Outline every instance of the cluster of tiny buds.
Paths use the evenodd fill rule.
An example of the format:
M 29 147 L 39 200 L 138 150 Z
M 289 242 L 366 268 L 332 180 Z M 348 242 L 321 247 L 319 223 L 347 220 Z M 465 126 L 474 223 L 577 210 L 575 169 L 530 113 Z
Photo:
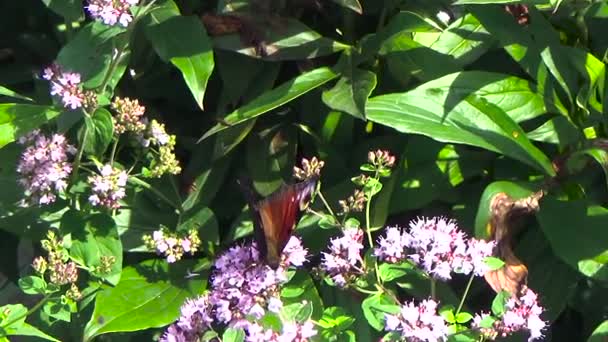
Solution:
M 146 128 L 146 123 L 142 120 L 145 112 L 145 107 L 139 104 L 139 100 L 134 99 L 115 97 L 114 101 L 112 102 L 111 107 L 116 113 L 114 117 L 115 121 L 114 127 L 117 134 L 122 134 L 127 132 L 142 133 Z
M 95 267 L 94 272 L 98 274 L 109 274 L 111 271 L 113 265 L 115 264 L 116 260 L 115 256 L 101 256 L 100 259 L 100 263 L 99 265 Z
M 155 250 L 157 253 L 165 256 L 168 263 L 173 263 L 181 259 L 184 253 L 194 254 L 199 249 L 201 242 L 196 229 L 190 229 L 184 237 L 177 233 L 171 232 L 163 227 L 161 229 L 156 231 L 151 235 L 147 235 L 143 236 L 143 240 L 146 247 L 151 250 Z
M 47 258 L 40 256 L 33 260 L 32 266 L 36 273 L 42 277 L 49 271 L 49 279 L 51 283 L 58 286 L 71 284 L 71 287 L 65 295 L 77 301 L 80 297 L 80 292 L 74 283 L 78 280 L 78 272 L 77 265 L 73 262 L 68 260 L 68 256 L 63 246 L 63 240 L 58 238 L 53 231 L 48 231 L 47 238 L 41 241 L 42 247 L 48 254 Z
M 368 162 L 377 167 L 378 168 L 391 168 L 395 165 L 396 158 L 389 153 L 388 151 L 384 150 L 378 150 L 374 151 L 368 151 Z
M 293 170 L 293 174 L 295 178 L 299 180 L 303 180 L 308 179 L 314 177 L 318 177 L 324 165 L 324 161 L 320 160 L 313 156 L 310 160 L 303 158 L 301 163 L 302 167 L 301 168 L 294 166 Z
M 356 189 L 354 193 L 345 200 L 339 200 L 339 204 L 341 207 L 341 212 L 343 215 L 352 212 L 359 212 L 363 211 L 365 204 L 366 200 L 365 195 L 363 191 Z

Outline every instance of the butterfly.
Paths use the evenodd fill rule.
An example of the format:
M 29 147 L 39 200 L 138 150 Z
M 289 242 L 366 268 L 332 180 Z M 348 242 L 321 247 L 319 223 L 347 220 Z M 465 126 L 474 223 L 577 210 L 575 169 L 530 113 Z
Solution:
M 271 268 L 276 269 L 280 264 L 282 252 L 291 236 L 301 216 L 302 211 L 306 210 L 317 188 L 318 178 L 311 178 L 301 182 L 283 186 L 266 198 L 260 199 L 253 189 L 250 180 L 243 179 L 239 181 L 249 205 L 254 227 L 254 237 L 262 257 Z

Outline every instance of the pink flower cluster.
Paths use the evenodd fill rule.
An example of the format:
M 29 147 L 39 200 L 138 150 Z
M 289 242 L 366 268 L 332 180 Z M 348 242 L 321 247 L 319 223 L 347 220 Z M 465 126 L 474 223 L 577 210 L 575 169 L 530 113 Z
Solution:
M 118 23 L 123 27 L 127 27 L 133 18 L 130 12 L 130 7 L 138 4 L 139 0 L 89 0 L 86 8 L 91 16 L 96 20 L 99 20 L 107 25 L 114 25 Z
M 351 281 L 354 276 L 364 272 L 361 268 L 363 261 L 361 256 L 362 244 L 364 232 L 360 229 L 345 229 L 341 238 L 335 238 L 330 241 L 329 253 L 322 252 L 323 255 L 320 267 L 325 273 L 329 275 L 335 284 L 340 287 L 345 287 Z
M 81 79 L 81 75 L 77 73 L 63 71 L 58 64 L 52 64 L 52 65 L 44 69 L 42 77 L 46 80 L 50 81 L 51 85 L 51 89 L 50 94 L 59 96 L 65 108 L 76 109 L 82 107 L 85 100 L 85 96 L 83 92 L 80 88 Z
M 511 297 L 505 305 L 505 311 L 501 318 L 495 321 L 492 327 L 488 328 L 481 328 L 482 322 L 491 315 L 483 313 L 474 317 L 472 327 L 476 329 L 480 329 L 484 335 L 492 337 L 498 335 L 505 337 L 515 332 L 527 329 L 530 333 L 529 342 L 543 337 L 542 331 L 546 326 L 546 322 L 539 317 L 545 310 L 538 304 L 538 296 L 531 289 L 524 287 L 521 292 L 519 297 Z
M 179 320 L 168 328 L 160 341 L 192 341 L 201 336 L 214 322 L 231 327 L 242 328 L 247 332 L 247 341 L 303 341 L 317 333 L 313 330 L 310 322 L 297 323 L 284 321 L 281 333 L 266 330 L 256 323 L 249 321 L 248 318 L 260 319 L 268 312 L 278 313 L 283 306 L 280 296 L 280 286 L 288 281 L 286 272 L 289 265 L 300 266 L 305 262 L 306 252 L 298 238 L 292 237 L 284 250 L 283 261 L 275 271 L 265 264 L 255 244 L 232 247 L 216 260 L 210 288 L 210 292 L 192 301 L 186 302 L 182 308 L 182 315 Z
M 125 187 L 127 183 L 128 177 L 127 173 L 123 170 L 113 168 L 109 163 L 100 168 L 100 175 L 96 174 L 89 177 L 88 180 L 92 188 L 92 193 L 89 197 L 89 202 L 96 206 L 103 206 L 111 209 L 115 209 L 119 207 L 118 201 L 125 197 Z
M 19 139 L 19 143 L 27 146 L 22 153 L 17 166 L 17 171 L 21 176 L 19 183 L 24 186 L 26 198 L 22 201 L 22 205 L 27 206 L 33 204 L 43 205 L 53 203 L 56 199 L 56 193 L 65 190 L 67 186 L 67 180 L 72 170 L 72 166 L 68 161 L 70 155 L 74 155 L 76 151 L 74 147 L 68 144 L 67 140 L 63 135 L 55 134 L 50 137 L 45 136 L 39 130 L 35 130 L 25 136 Z
M 438 303 L 430 299 L 422 301 L 417 307 L 414 302 L 407 302 L 401 306 L 399 313 L 394 315 L 390 314 L 386 314 L 385 319 L 385 330 L 395 332 L 408 341 L 414 342 L 431 341 L 442 341 L 446 339 L 448 332 L 448 328 L 442 317 L 437 314 L 437 309 Z
M 439 217 L 433 218 L 420 218 L 411 222 L 409 233 L 397 227 L 388 227 L 385 235 L 379 239 L 379 244 L 373 253 L 381 260 L 393 263 L 401 262 L 408 258 L 421 267 L 430 275 L 436 278 L 445 280 L 451 278 L 451 272 L 467 274 L 473 273 L 478 276 L 482 276 L 488 269 L 484 261 L 486 257 L 491 256 L 495 245 L 494 242 L 472 239 L 467 239 L 465 233 L 459 230 L 455 221 Z

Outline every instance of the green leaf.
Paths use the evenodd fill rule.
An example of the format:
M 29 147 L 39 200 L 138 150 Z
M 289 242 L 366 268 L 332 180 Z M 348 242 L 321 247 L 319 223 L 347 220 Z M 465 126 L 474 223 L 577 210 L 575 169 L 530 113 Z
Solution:
M 438 37 L 429 47 L 436 51 L 454 58 L 459 65 L 465 66 L 473 62 L 488 50 L 494 42 L 494 38 L 490 35 L 476 18 L 470 14 L 467 14 L 451 23 Z
M 181 224 L 178 226 L 177 231 L 186 232 L 192 229 L 196 230 L 199 234 L 201 241 L 204 250 L 213 252 L 215 250 L 215 246 L 219 245 L 219 226 L 216 218 L 213 212 L 210 208 L 206 207 L 198 208 L 196 207 L 184 213 Z
M 57 57 L 57 63 L 68 71 L 80 72 L 86 88 L 95 88 L 101 86 L 103 81 L 107 79 L 107 72 L 110 70 L 116 47 L 114 37 L 126 31 L 121 25 L 109 26 L 97 21 L 93 21 L 80 29 L 73 39 L 63 46 Z M 114 73 L 110 78 L 113 82 L 107 83 L 112 90 L 126 69 L 126 65 L 123 62 L 123 67 L 113 69 Z M 125 57 L 129 52 L 125 52 L 121 57 Z
M 450 305 L 450 306 L 443 307 L 439 310 L 439 314 L 446 322 L 450 324 L 455 324 L 456 320 L 454 313 L 454 307 Z
M 605 228 L 608 224 L 608 209 L 597 205 L 589 205 L 584 201 L 559 201 L 555 199 L 545 198 L 537 215 L 540 226 L 548 239 L 555 254 L 569 265 L 586 276 L 608 280 L 608 273 L 606 267 L 608 252 L 608 232 Z
M 244 106 L 236 110 L 224 117 L 223 123 L 216 125 L 206 132 L 200 140 L 203 140 L 217 133 L 226 129 L 228 125 L 233 125 L 247 121 L 272 110 L 316 88 L 338 76 L 330 69 L 326 67 L 322 67 L 303 74 L 281 85 L 274 89 L 263 94 Z
M 332 89 L 323 92 L 322 99 L 324 103 L 332 109 L 342 111 L 361 119 L 365 119 L 365 106 L 369 96 L 376 86 L 377 82 L 375 73 L 357 68 L 343 75 Z
M 222 341 L 231 342 L 240 342 L 244 341 L 245 337 L 245 333 L 243 329 L 229 328 L 224 331 L 224 332 L 222 336 Z
M 284 317 L 287 321 L 301 323 L 305 322 L 310 319 L 313 312 L 313 307 L 311 302 L 303 302 L 301 303 L 295 303 L 284 306 L 281 310 L 281 317 Z
M 505 262 L 498 258 L 494 257 L 486 257 L 484 260 L 485 265 L 487 266 L 490 271 L 497 270 L 501 268 L 505 265 Z
M 112 217 L 104 214 L 97 214 L 86 216 L 75 210 L 70 210 L 65 213 L 61 220 L 61 230 L 63 234 L 70 234 L 72 243 L 69 250 L 71 258 L 81 265 L 89 268 L 94 275 L 102 278 L 114 285 L 118 284 L 121 277 L 122 265 L 122 244 L 119 237 L 116 224 Z M 93 270 L 100 265 L 102 256 L 113 256 L 115 260 L 108 274 L 99 274 Z
M 502 291 L 496 295 L 492 303 L 491 310 L 493 314 L 499 317 L 500 317 L 504 314 L 505 310 L 505 305 L 508 299 L 511 295 L 506 291 Z
M 76 21 L 84 16 L 83 7 L 81 2 L 77 0 L 42 0 L 43 3 L 50 9 L 64 18 L 66 23 L 70 26 L 72 21 Z
M 470 313 L 466 312 L 460 312 L 456 317 L 456 322 L 462 324 L 469 322 L 473 317 Z
M 158 15 L 154 10 L 149 15 L 149 20 L 146 26 L 146 36 L 157 53 L 163 61 L 169 61 L 179 69 L 198 106 L 203 110 L 203 101 L 208 81 L 214 68 L 214 63 L 212 47 L 203 25 L 199 18 L 182 16 L 177 13 L 172 17 L 167 17 L 167 10 L 161 6 L 162 14 Z
M 42 308 L 42 312 L 55 320 L 67 322 L 71 322 L 71 315 L 72 311 L 70 304 L 63 300 L 60 296 L 59 298 L 55 298 L 48 300 L 50 301 L 45 302 Z
M 318 322 L 321 327 L 325 329 L 331 329 L 335 327 L 338 331 L 342 331 L 348 329 L 355 321 L 355 319 L 347 314 L 347 313 L 343 308 L 339 307 L 329 307 L 324 310 L 322 318 Z
M 581 171 L 587 164 L 588 156 L 594 160 L 599 164 L 603 171 L 606 181 L 607 188 L 608 186 L 608 152 L 605 150 L 600 148 L 592 147 L 581 151 L 577 151 L 571 154 L 566 162 L 566 166 L 569 168 L 569 173 L 573 174 Z
M 338 4 L 339 5 L 352 10 L 360 14 L 363 14 L 363 10 L 361 5 L 358 0 L 331 0 L 334 2 Z
M 605 321 L 595 328 L 595 329 L 591 335 L 587 340 L 587 342 L 600 342 L 605 341 L 605 340 L 608 335 L 608 320 L 605 320 Z
M 549 175 L 554 173 L 549 160 L 525 138 L 524 134 L 515 123 L 533 118 L 545 112 L 543 97 L 532 91 L 530 84 L 525 80 L 510 76 L 492 73 L 471 71 L 453 74 L 424 84 L 406 93 L 383 95 L 369 99 L 367 107 L 367 115 L 370 120 L 396 129 L 400 132 L 422 134 L 438 141 L 464 144 L 476 146 L 493 151 L 506 154 L 542 170 Z M 491 103 L 500 103 L 500 108 Z
M 508 134 L 513 142 L 515 142 L 516 146 L 509 146 L 499 151 L 507 155 L 522 161 L 544 172 L 549 176 L 555 176 L 555 171 L 550 159 L 538 148 L 531 143 L 520 126 L 510 118 L 508 114 L 499 107 L 489 102 L 485 99 L 475 96 L 469 96 L 466 101 L 480 111 L 486 115 L 496 124 L 502 129 L 503 133 Z
M 0 307 L 0 311 L 7 316 L 4 319 L 0 321 L 0 340 L 4 340 L 4 335 L 9 336 L 28 336 L 37 337 L 51 341 L 59 342 L 59 340 L 41 331 L 35 327 L 25 322 L 26 314 L 28 310 L 23 304 L 10 304 Z M 10 326 L 6 324 L 11 323 Z
M 527 133 L 528 138 L 535 141 L 544 142 L 558 145 L 563 148 L 574 143 L 581 138 L 581 133 L 573 123 L 563 116 L 558 116 L 546 121 L 543 125 L 542 125 Z
M 0 96 L 6 96 L 31 102 L 34 100 L 30 98 L 19 94 L 13 91 L 12 90 L 2 86 L 0 86 Z
M 383 282 L 389 282 L 398 279 L 412 271 L 413 265 L 408 262 L 398 264 L 384 263 L 380 264 L 379 268 L 379 272 L 380 278 Z
M 24 293 L 29 294 L 45 294 L 46 290 L 46 282 L 41 278 L 37 276 L 25 276 L 27 277 L 20 278 L 18 282 L 19 286 Z
M 105 333 L 135 331 L 151 328 L 158 328 L 172 323 L 179 315 L 179 309 L 185 299 L 201 291 L 201 280 L 183 278 L 187 271 L 193 267 L 192 262 L 180 262 L 169 269 L 166 263 L 155 260 L 150 260 L 124 269 L 121 279 L 116 287 L 107 288 L 97 294 L 94 311 L 90 320 L 85 327 L 84 340 L 89 342 L 94 337 Z
M 385 324 L 385 314 L 396 314 L 399 310 L 399 306 L 394 303 L 386 294 L 376 294 L 368 297 L 362 302 L 361 306 L 365 317 L 370 325 L 375 329 L 379 331 L 383 331 Z
M 0 148 L 22 136 L 57 116 L 60 112 L 49 106 L 30 105 L 22 104 L 4 103 L 0 105 Z
M 262 15 L 251 16 L 240 14 L 240 20 L 249 31 L 253 37 L 243 40 L 240 34 L 231 34 L 214 37 L 213 45 L 217 48 L 236 52 L 253 57 L 273 61 L 309 59 L 334 53 L 349 48 L 348 45 L 332 40 L 321 35 L 299 21 L 295 19 L 275 16 Z M 252 44 L 251 40 L 263 42 L 259 44 Z
M 92 116 L 85 116 L 85 124 L 87 131 L 86 138 L 84 141 L 84 151 L 97 157 L 101 157 L 104 153 L 112 140 L 114 128 L 112 116 L 105 108 L 98 108 Z M 83 133 L 85 132 L 81 132 L 81 138 Z

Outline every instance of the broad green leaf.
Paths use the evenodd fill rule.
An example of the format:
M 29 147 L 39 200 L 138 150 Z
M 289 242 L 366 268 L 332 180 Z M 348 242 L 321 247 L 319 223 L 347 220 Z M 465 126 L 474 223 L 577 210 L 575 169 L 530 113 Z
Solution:
M 59 342 L 59 340 L 41 331 L 37 328 L 25 322 L 26 316 L 28 310 L 23 304 L 10 304 L 0 307 L 0 311 L 7 316 L 4 319 L 0 321 L 0 340 L 4 340 L 5 336 L 25 336 L 38 337 L 46 340 Z
M 434 50 L 443 54 L 448 55 L 456 60 L 461 66 L 465 66 L 473 62 L 490 48 L 495 39 L 486 31 L 478 20 L 470 14 L 466 14 L 449 25 L 429 47 Z
M 112 117 L 109 111 L 104 108 L 98 108 L 92 116 L 85 116 L 85 126 L 82 128 L 87 130 L 85 138 L 83 130 L 81 133 L 81 139 L 84 139 L 84 149 L 86 153 L 93 155 L 99 158 L 104 154 L 112 140 L 114 129 L 114 125 Z
M 348 8 L 360 14 L 363 14 L 363 10 L 361 5 L 358 0 L 331 0 L 334 2 L 346 8 Z
M 200 280 L 192 279 L 184 279 L 188 268 L 192 269 L 192 262 L 182 262 L 178 265 L 174 265 L 169 269 L 165 262 L 150 260 L 124 269 L 121 279 L 116 287 L 109 287 L 97 294 L 94 311 L 90 320 L 85 327 L 84 340 L 89 342 L 94 337 L 105 333 L 135 331 L 151 328 L 158 328 L 172 323 L 179 315 L 179 310 L 184 300 L 202 290 Z
M 285 318 L 288 321 L 301 323 L 305 322 L 310 319 L 311 315 L 312 315 L 313 309 L 312 303 L 308 302 L 303 302 L 301 303 L 295 303 L 284 306 L 281 310 L 281 317 Z
M 489 238 L 488 223 L 489 225 L 491 217 L 490 206 L 493 198 L 499 193 L 503 192 L 515 199 L 525 198 L 538 189 L 534 184 L 526 183 L 517 183 L 506 181 L 498 181 L 490 184 L 486 187 L 481 196 L 477 213 L 475 220 L 475 237 L 483 239 Z
M 178 226 L 177 231 L 186 232 L 192 229 L 197 231 L 201 240 L 202 244 L 204 250 L 212 252 L 215 250 L 215 246 L 219 245 L 219 228 L 217 220 L 212 210 L 207 207 L 196 207 L 184 213 L 181 224 Z
M 61 297 L 56 297 L 51 299 L 44 303 L 42 310 L 43 314 L 48 315 L 47 319 L 51 322 L 61 321 L 66 322 L 71 322 L 72 318 L 71 316 L 73 311 L 72 308 L 75 302 L 71 301 L 72 307 L 69 302 L 65 302 Z
M 379 273 L 380 279 L 384 282 L 389 282 L 402 277 L 412 271 L 413 265 L 408 262 L 398 264 L 384 263 L 380 264 L 379 269 Z
M 198 106 L 203 110 L 203 100 L 208 81 L 214 67 L 213 53 L 210 40 L 207 36 L 204 26 L 198 18 L 177 15 L 169 18 L 164 18 L 166 11 L 158 19 L 154 11 L 149 14 L 150 21 L 146 27 L 146 35 L 157 53 L 164 61 L 169 61 L 179 69 Z
M 348 45 L 332 40 L 321 35 L 299 21 L 295 19 L 264 15 L 250 16 L 243 14 L 239 14 L 244 25 L 252 31 L 252 37 L 244 39 L 238 34 L 222 35 L 213 38 L 213 45 L 220 49 L 233 51 L 253 57 L 274 61 L 287 60 L 300 60 L 323 56 L 349 48 Z
M 491 306 L 491 310 L 493 315 L 500 317 L 504 314 L 505 310 L 505 305 L 507 301 L 511 296 L 507 291 L 502 291 L 498 293 L 497 294 L 494 299 Z
M 0 96 L 5 96 L 23 100 L 31 102 L 33 101 L 31 98 L 21 95 L 13 91 L 12 90 L 2 86 L 0 86 Z
M 52 119 L 61 113 L 51 106 L 46 106 L 19 104 L 5 103 L 0 105 L 0 148 L 22 136 Z
M 600 342 L 605 341 L 606 337 L 608 337 L 608 320 L 606 320 L 597 326 L 591 335 L 587 340 L 587 342 Z
M 303 74 L 263 94 L 247 104 L 224 117 L 223 123 L 216 125 L 206 132 L 200 140 L 203 140 L 217 133 L 226 129 L 228 125 L 233 125 L 247 121 L 272 110 L 312 90 L 339 76 L 330 69 L 326 67 L 322 67 Z
M 69 249 L 70 255 L 76 262 L 90 269 L 93 275 L 104 279 L 115 286 L 121 278 L 122 264 L 122 244 L 119 237 L 116 224 L 112 217 L 104 214 L 97 214 L 86 216 L 75 210 L 72 210 L 65 213 L 61 220 L 61 230 L 63 234 L 70 234 L 72 243 Z M 107 274 L 100 274 L 93 269 L 101 264 L 101 258 L 105 256 L 108 257 L 114 257 L 115 261 L 112 265 L 110 272 Z
M 305 309 L 302 313 L 309 317 L 316 319 L 320 318 L 323 312 L 324 303 L 320 297 L 315 284 L 312 279 L 310 274 L 301 270 L 296 272 L 292 279 L 281 289 L 281 298 L 285 304 L 291 304 L 296 303 L 300 304 L 306 302 L 310 307 Z
M 503 133 L 507 133 L 516 145 L 507 146 L 499 151 L 506 155 L 510 156 L 538 169 L 545 172 L 545 175 L 552 176 L 556 174 L 550 159 L 538 148 L 532 144 L 521 127 L 509 117 L 507 113 L 497 106 L 480 97 L 474 96 L 469 96 L 466 101 L 478 110 L 486 115 L 496 124 L 502 129 Z
M 383 331 L 385 324 L 385 320 L 386 314 L 396 314 L 399 310 L 399 306 L 385 294 L 376 294 L 368 297 L 362 302 L 361 306 L 365 317 L 370 326 L 379 331 Z
M 586 276 L 608 280 L 608 272 L 605 265 L 607 261 L 605 257 L 608 253 L 608 232 L 605 228 L 608 224 L 608 209 L 597 205 L 589 205 L 583 201 L 560 201 L 549 198 L 545 198 L 537 215 L 539 223 L 551 245 L 555 254 L 569 265 Z
M 54 12 L 62 16 L 65 20 L 65 22 L 71 24 L 72 21 L 76 21 L 83 17 L 83 7 L 81 2 L 77 0 L 41 0 L 45 5 Z
M 247 141 L 246 160 L 249 176 L 252 180 L 256 191 L 263 196 L 268 196 L 282 185 L 284 179 L 290 179 L 293 171 L 293 166 L 296 162 L 297 132 L 293 126 L 276 129 L 270 129 L 257 135 L 251 135 Z
M 535 129 L 527 133 L 528 138 L 535 141 L 550 143 L 559 145 L 561 148 L 569 145 L 580 139 L 581 139 L 581 133 L 572 122 L 570 122 L 565 116 L 556 116 Z
M 498 258 L 494 257 L 487 257 L 484 259 L 484 263 L 488 268 L 490 270 L 497 270 L 501 268 L 505 265 L 505 262 Z
M 369 99 L 367 107 L 367 113 L 370 120 L 396 129 L 401 132 L 426 135 L 438 141 L 472 145 L 507 155 L 537 168 L 550 175 L 554 173 L 548 158 L 528 141 L 516 123 L 541 115 L 545 110 L 543 98 L 531 90 L 530 85 L 527 81 L 511 76 L 482 72 L 461 72 L 432 81 L 405 93 L 382 95 Z M 493 104 L 499 103 L 500 107 Z
M 368 97 L 376 86 L 377 81 L 375 73 L 357 68 L 343 75 L 332 89 L 323 92 L 322 99 L 326 105 L 335 110 L 343 111 L 356 117 L 361 119 L 365 119 L 365 107 Z
M 607 188 L 608 186 L 608 152 L 603 149 L 595 147 L 591 147 L 574 153 L 570 155 L 566 163 L 570 173 L 574 173 L 579 172 L 587 165 L 588 158 L 591 158 L 597 162 L 602 169 L 604 173 L 606 180 Z
M 86 88 L 95 88 L 101 86 L 104 81 L 108 79 L 106 74 L 110 71 L 112 60 L 116 55 L 116 49 L 115 42 L 112 38 L 126 31 L 122 26 L 109 26 L 97 21 L 94 21 L 80 29 L 74 38 L 62 48 L 57 57 L 57 63 L 67 71 L 80 72 Z M 113 68 L 114 74 L 109 77 L 117 82 L 126 68 Z M 112 89 L 116 83 L 109 83 Z
M 41 278 L 37 276 L 25 276 L 27 277 L 20 278 L 18 282 L 19 286 L 24 293 L 29 294 L 45 294 L 46 286 L 46 282 Z

